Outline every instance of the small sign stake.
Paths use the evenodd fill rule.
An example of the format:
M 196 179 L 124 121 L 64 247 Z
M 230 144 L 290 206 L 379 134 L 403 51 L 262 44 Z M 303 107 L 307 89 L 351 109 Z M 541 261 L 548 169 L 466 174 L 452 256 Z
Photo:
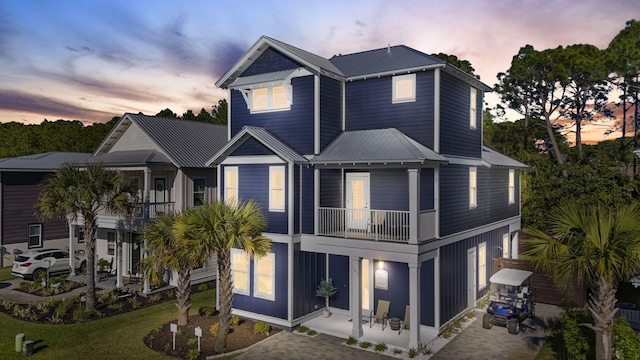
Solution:
M 177 329 L 177 324 L 171 323 L 170 326 L 170 331 L 172 332 L 173 342 L 173 350 L 175 350 L 175 345 Z
M 198 342 L 198 351 L 200 351 L 200 342 L 202 335 L 202 330 L 199 326 L 194 329 L 195 333 L 196 338 L 197 336 Z

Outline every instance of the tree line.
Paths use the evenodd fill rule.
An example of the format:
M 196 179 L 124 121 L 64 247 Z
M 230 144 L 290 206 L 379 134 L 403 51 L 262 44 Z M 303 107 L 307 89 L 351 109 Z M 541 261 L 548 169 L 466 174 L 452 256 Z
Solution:
M 0 158 L 21 156 L 47 152 L 79 152 L 92 153 L 122 117 L 116 116 L 105 123 L 96 123 L 86 126 L 80 120 L 63 120 L 51 121 L 45 120 L 39 124 L 27 124 L 16 122 L 0 123 Z M 155 116 L 175 118 L 221 124 L 227 124 L 227 102 L 224 98 L 214 105 L 211 113 L 207 112 L 203 107 L 197 115 L 189 109 L 180 116 L 168 108 L 158 112 Z

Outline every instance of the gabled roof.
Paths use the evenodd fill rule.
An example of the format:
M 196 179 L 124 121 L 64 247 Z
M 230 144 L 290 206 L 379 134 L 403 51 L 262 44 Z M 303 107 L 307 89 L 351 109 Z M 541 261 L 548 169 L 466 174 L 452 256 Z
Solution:
M 489 167 L 495 167 L 518 168 L 527 168 L 528 166 L 520 162 L 498 152 L 488 147 L 483 146 L 482 151 L 482 157 L 483 161 L 489 165 Z
M 346 131 L 342 133 L 327 146 L 324 151 L 312 159 L 310 163 L 321 165 L 335 164 L 408 163 L 447 162 L 446 158 L 438 154 L 414 140 L 395 128 L 353 131 Z
M 107 153 L 131 124 L 135 123 L 161 151 L 163 156 L 170 160 L 176 167 L 185 168 L 205 167 L 205 163 L 219 150 L 227 143 L 227 126 L 195 121 L 190 121 L 181 119 L 150 116 L 139 114 L 126 113 L 94 153 L 95 157 Z
M 135 151 L 118 151 L 100 154 L 92 157 L 87 160 L 88 163 L 102 163 L 106 165 L 117 165 L 124 166 L 129 165 L 152 164 L 171 164 L 171 161 L 164 155 L 155 150 L 141 150 Z
M 320 74 L 324 74 L 336 76 L 342 76 L 341 71 L 327 59 L 309 52 L 266 36 L 262 36 L 215 84 L 217 87 L 226 88 L 238 77 L 266 50 L 270 47 L 280 52 L 308 68 L 312 72 Z
M 279 157 L 288 162 L 297 163 L 308 163 L 307 159 L 288 146 L 268 131 L 263 128 L 257 127 L 246 126 L 237 134 L 218 152 L 205 164 L 208 166 L 215 165 L 220 163 L 228 156 L 247 140 L 252 137 L 272 151 Z
M 91 157 L 91 153 L 61 152 L 49 152 L 45 153 L 35 154 L 25 156 L 0 159 L 0 171 L 54 171 L 62 165 L 66 163 L 80 163 Z

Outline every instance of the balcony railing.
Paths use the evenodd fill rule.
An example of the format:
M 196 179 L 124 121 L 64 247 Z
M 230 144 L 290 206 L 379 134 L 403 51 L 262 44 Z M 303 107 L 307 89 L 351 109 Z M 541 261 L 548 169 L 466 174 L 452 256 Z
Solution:
M 339 208 L 321 208 L 319 210 L 319 221 L 318 234 L 328 236 L 388 241 L 401 242 L 408 242 L 409 238 L 409 211 L 383 210 Z
M 147 203 L 149 204 L 141 203 L 137 205 L 135 212 L 135 217 L 137 218 L 154 219 L 162 215 L 174 213 L 175 209 L 175 202 L 165 202 L 163 203 Z

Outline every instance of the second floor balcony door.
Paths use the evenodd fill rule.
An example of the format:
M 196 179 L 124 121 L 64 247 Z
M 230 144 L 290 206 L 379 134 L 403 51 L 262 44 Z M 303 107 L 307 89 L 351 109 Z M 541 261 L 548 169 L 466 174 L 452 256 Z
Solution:
M 369 173 L 346 173 L 346 220 L 348 229 L 367 230 L 370 218 L 370 213 L 369 209 L 370 205 L 370 196 L 369 192 L 370 184 Z
M 166 183 L 164 178 L 155 178 L 154 182 L 155 182 L 154 186 L 155 192 L 155 203 L 163 203 L 167 202 L 166 189 Z

